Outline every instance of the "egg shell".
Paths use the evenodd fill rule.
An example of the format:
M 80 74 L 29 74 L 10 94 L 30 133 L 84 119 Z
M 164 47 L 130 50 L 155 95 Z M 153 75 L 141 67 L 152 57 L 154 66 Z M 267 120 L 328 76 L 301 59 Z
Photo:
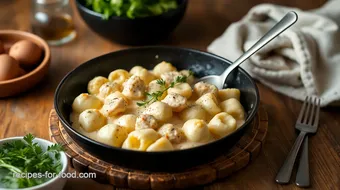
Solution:
M 3 42 L 0 41 L 0 54 L 5 53 L 4 45 Z
M 18 62 L 13 58 L 6 54 L 2 54 L 1 56 L 0 54 L 0 81 L 2 81 L 12 79 L 17 77 L 20 75 L 20 71 L 21 69 L 19 66 Z
M 17 42 L 10 48 L 9 53 L 9 55 L 18 61 L 19 61 L 20 64 L 27 65 L 33 65 L 38 63 L 40 59 L 42 54 L 42 50 L 39 46 L 32 42 L 27 40 L 22 40 Z
M 21 76 L 25 75 L 26 74 L 28 73 L 23 69 L 24 68 L 19 67 L 19 73 L 18 77 Z

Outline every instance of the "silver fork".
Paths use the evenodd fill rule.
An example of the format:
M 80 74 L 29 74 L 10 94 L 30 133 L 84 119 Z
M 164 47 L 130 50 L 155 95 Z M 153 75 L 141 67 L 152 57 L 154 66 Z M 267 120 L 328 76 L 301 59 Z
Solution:
M 315 98 L 307 96 L 301 109 L 299 115 L 298 119 L 295 126 L 296 129 L 300 130 L 300 133 L 295 142 L 284 163 L 280 169 L 276 177 L 276 182 L 281 184 L 285 184 L 289 183 L 293 167 L 298 153 L 302 143 L 307 133 L 316 133 L 319 121 L 320 103 L 320 99 L 316 97 Z M 306 137 L 304 148 L 300 162 L 297 176 L 296 181 L 297 185 L 302 186 L 309 185 L 309 177 L 308 154 L 308 137 Z

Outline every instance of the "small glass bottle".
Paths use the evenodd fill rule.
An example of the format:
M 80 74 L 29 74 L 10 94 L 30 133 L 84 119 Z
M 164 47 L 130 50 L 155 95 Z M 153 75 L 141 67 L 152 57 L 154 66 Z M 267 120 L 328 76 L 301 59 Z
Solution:
M 73 18 L 72 20 L 73 13 L 71 8 L 69 4 L 69 0 L 32 0 L 32 7 L 31 20 L 32 32 L 38 35 L 47 41 L 48 44 L 53 45 L 60 45 L 68 42 L 72 40 L 76 37 L 76 32 L 74 27 Z

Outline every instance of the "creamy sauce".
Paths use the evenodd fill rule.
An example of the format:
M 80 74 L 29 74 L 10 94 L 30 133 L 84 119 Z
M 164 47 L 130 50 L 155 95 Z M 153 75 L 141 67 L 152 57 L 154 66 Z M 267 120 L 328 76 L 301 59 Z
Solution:
M 71 112 L 70 119 L 72 123 L 72 127 L 78 132 L 92 139 L 97 140 L 97 131 L 92 132 L 88 132 L 84 130 L 81 126 L 79 122 L 79 115 L 81 114 L 77 113 L 72 113 Z
M 145 108 L 143 107 L 138 107 L 135 103 L 139 101 L 131 101 L 128 106 L 127 110 L 123 114 L 119 114 L 115 117 L 107 117 L 107 123 L 110 124 L 116 124 L 116 122 L 122 115 L 129 114 L 133 114 L 137 116 L 143 112 Z M 98 140 L 97 135 L 97 131 L 92 132 L 88 132 L 84 130 L 81 126 L 79 122 L 79 113 L 71 113 L 70 118 L 70 119 L 72 123 L 72 127 L 78 132 L 92 139 L 97 140 Z M 187 149 L 203 145 L 216 140 L 219 138 L 213 137 L 210 141 L 202 143 L 200 142 L 192 142 L 187 140 L 183 141 L 180 143 L 176 144 L 172 144 L 175 150 L 176 149 Z M 181 128 L 185 122 L 185 121 L 181 120 L 178 115 L 177 113 L 173 113 L 173 116 L 170 121 L 169 121 L 165 123 L 170 123 L 174 125 L 175 127 L 179 127 Z M 243 125 L 244 121 L 245 120 L 237 120 L 237 128 L 238 128 Z M 208 123 L 210 119 L 211 121 L 212 116 L 208 115 L 206 122 Z
M 192 148 L 203 145 L 208 143 L 210 142 L 202 143 L 196 142 L 184 141 L 184 142 L 177 144 L 173 144 L 174 149 L 187 149 Z
M 143 113 L 146 107 L 139 107 L 136 103 L 141 101 L 129 100 L 127 107 L 124 113 L 118 114 L 113 117 L 107 117 L 106 124 L 117 124 L 117 120 L 122 116 L 128 114 L 132 114 L 138 116 Z M 87 132 L 81 125 L 79 121 L 79 117 L 80 113 L 71 113 L 70 118 L 73 128 L 78 132 L 90 138 L 98 141 L 98 131 L 91 132 Z M 210 135 L 207 142 L 191 142 L 186 139 L 181 142 L 176 144 L 172 143 L 173 149 L 186 149 L 196 147 L 216 140 L 218 139 L 211 134 Z M 180 119 L 179 114 L 173 111 L 173 117 L 166 122 L 167 125 L 169 123 L 181 129 L 186 121 Z M 199 96 L 193 92 L 191 96 L 187 101 L 187 106 L 194 105 Z M 244 120 L 237 120 L 237 129 L 244 124 Z M 204 122 L 208 123 L 214 116 L 207 114 L 206 121 Z M 104 103 L 104 99 L 98 95 L 97 97 Z M 158 127 L 161 127 L 164 123 L 158 123 Z M 103 108 L 99 111 L 104 113 Z M 149 71 L 151 75 L 154 72 Z

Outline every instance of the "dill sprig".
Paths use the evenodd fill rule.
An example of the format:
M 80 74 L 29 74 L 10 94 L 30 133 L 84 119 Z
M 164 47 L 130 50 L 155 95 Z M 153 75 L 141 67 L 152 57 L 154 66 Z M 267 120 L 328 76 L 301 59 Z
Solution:
M 151 93 L 146 92 L 145 94 L 147 99 L 141 102 L 137 102 L 136 104 L 141 107 L 141 106 L 145 106 L 149 104 L 153 103 L 159 100 L 159 99 L 163 94 L 165 92 L 170 88 L 172 88 L 176 85 L 180 83 L 185 83 L 187 80 L 187 78 L 193 75 L 193 72 L 189 70 L 189 75 L 187 76 L 177 76 L 173 82 L 172 81 L 168 87 L 166 87 L 166 83 L 163 79 L 159 79 L 155 82 L 160 85 L 163 90 L 154 92 L 150 94 Z

